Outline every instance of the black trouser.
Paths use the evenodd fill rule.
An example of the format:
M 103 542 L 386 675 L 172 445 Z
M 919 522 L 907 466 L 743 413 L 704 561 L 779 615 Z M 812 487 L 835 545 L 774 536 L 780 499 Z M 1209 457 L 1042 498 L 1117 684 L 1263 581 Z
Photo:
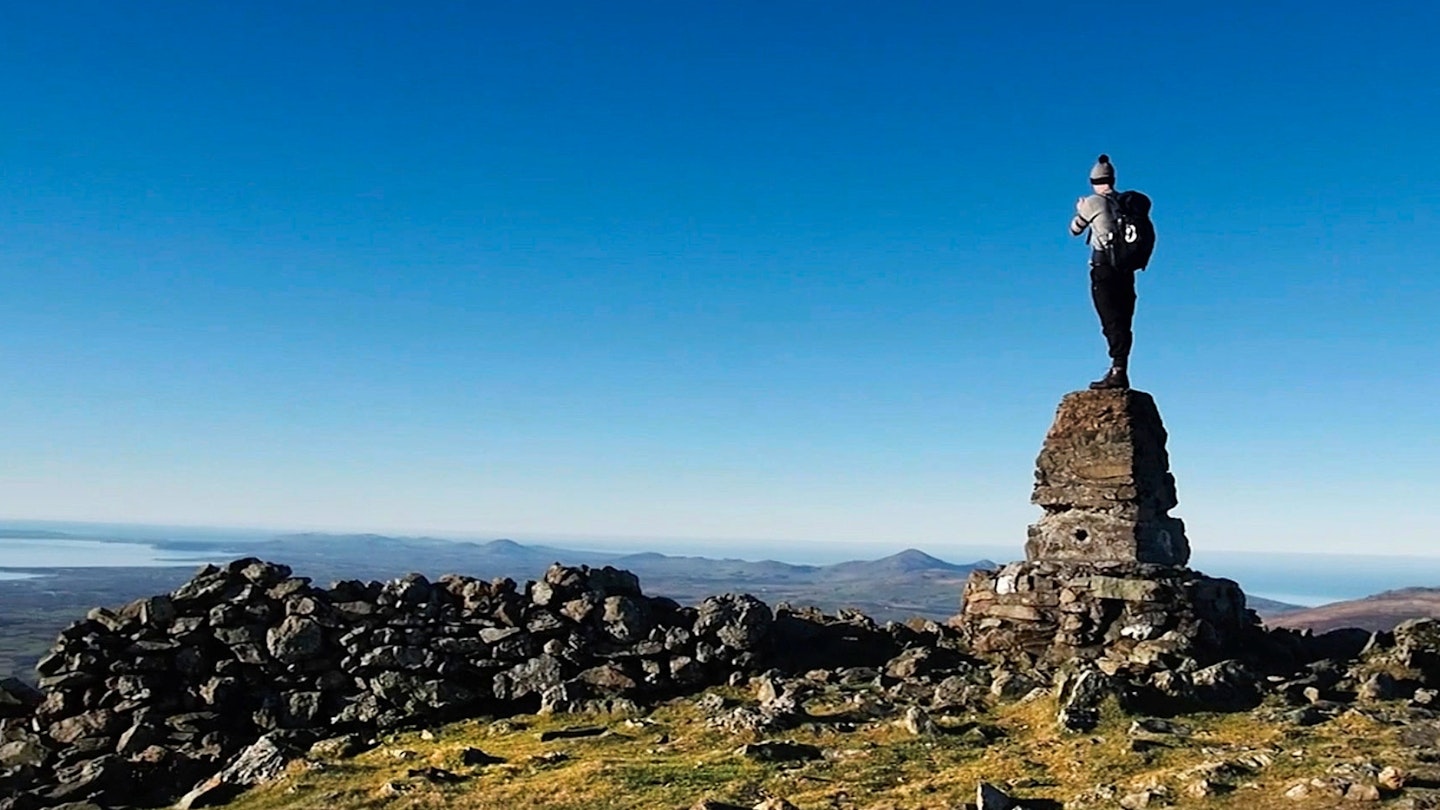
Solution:
M 1133 340 L 1132 323 L 1136 299 L 1134 271 L 1121 271 L 1115 267 L 1106 253 L 1095 250 L 1092 254 L 1090 275 L 1092 296 L 1109 349 L 1112 365 L 1123 369 L 1128 367 L 1128 360 Z

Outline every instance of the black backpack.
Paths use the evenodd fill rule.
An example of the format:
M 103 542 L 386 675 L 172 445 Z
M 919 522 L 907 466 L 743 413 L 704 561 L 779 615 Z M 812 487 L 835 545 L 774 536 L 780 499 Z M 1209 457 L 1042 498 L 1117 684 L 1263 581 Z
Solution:
M 1110 246 L 1112 262 L 1117 269 L 1132 271 L 1145 269 L 1152 255 L 1156 241 L 1156 233 L 1150 218 L 1151 201 L 1145 194 L 1130 189 L 1109 198 L 1116 225 L 1116 232 Z

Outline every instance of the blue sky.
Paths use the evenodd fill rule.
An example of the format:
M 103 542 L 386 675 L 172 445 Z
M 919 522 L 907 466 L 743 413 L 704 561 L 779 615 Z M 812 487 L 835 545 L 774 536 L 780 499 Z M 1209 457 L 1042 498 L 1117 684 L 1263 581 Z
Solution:
M 1088 296 L 1084 249 L 1064 228 L 1097 153 L 1112 154 L 1121 183 L 1153 197 L 1161 246 L 1141 283 L 1132 381 L 1161 404 L 1192 544 L 1210 548 L 1431 553 L 1440 510 L 1435 488 L 1440 229 L 1439 71 L 1429 50 L 1440 12 L 1424 3 L 1365 10 L 1337 3 L 1206 4 L 1202 6 L 906 3 L 446 3 L 128 4 L 70 2 L 0 8 L 0 445 L 0 512 L 4 517 L 487 534 L 796 540 L 926 547 L 1023 542 L 1033 460 L 1059 397 L 1104 371 L 1105 350 Z

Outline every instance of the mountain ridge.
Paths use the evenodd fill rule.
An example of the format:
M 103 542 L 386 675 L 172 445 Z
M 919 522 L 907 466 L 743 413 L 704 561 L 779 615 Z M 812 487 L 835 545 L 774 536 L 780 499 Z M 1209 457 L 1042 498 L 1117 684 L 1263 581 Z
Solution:
M 1275 617 L 1269 622 L 1272 626 L 1311 630 L 1317 633 L 1348 627 L 1355 627 L 1372 631 L 1389 631 L 1401 622 L 1415 618 L 1440 618 L 1440 589 L 1416 586 L 1386 591 L 1357 599 L 1341 601 L 1285 613 Z

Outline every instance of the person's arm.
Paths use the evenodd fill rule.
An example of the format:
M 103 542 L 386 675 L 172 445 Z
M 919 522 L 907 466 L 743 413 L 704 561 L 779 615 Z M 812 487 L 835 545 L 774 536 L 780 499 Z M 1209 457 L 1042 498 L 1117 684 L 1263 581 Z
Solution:
M 1082 197 L 1077 199 L 1076 208 L 1076 214 L 1070 223 L 1069 230 L 1072 236 L 1080 236 L 1090 224 L 1090 219 L 1084 216 L 1085 198 Z

